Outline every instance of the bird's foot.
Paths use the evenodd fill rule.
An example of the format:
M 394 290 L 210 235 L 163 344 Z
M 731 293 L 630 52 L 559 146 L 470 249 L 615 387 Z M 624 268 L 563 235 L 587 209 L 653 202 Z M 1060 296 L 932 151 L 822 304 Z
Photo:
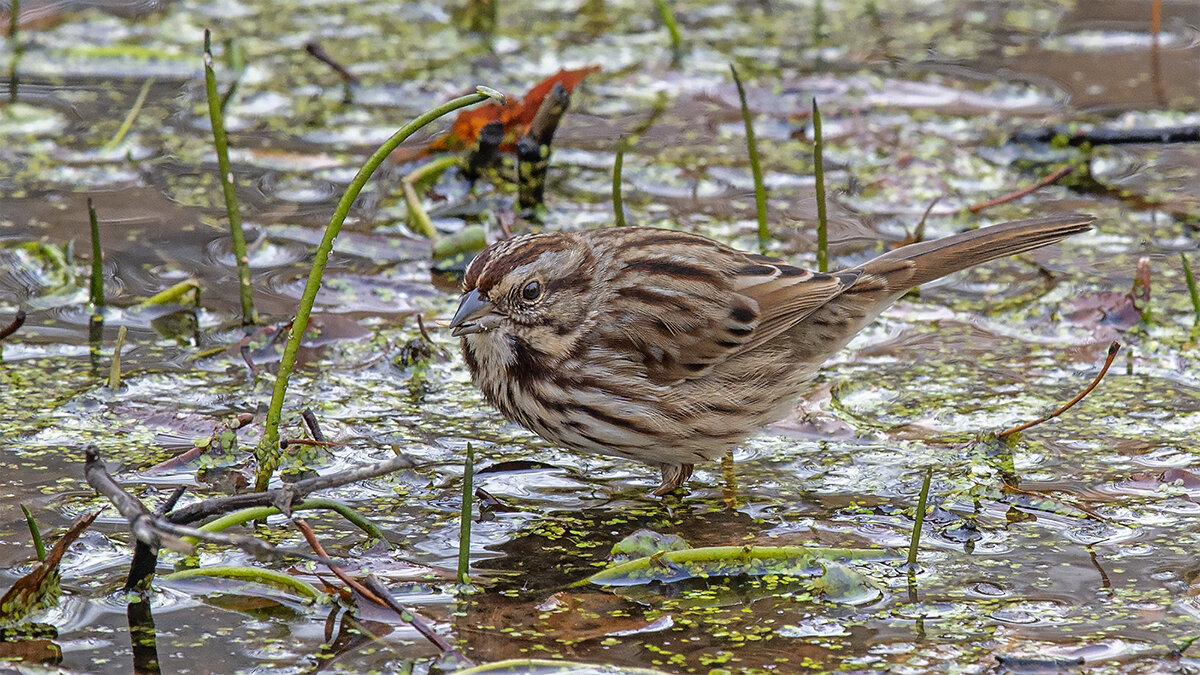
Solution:
M 660 486 L 651 493 L 653 496 L 663 496 L 675 490 L 683 485 L 691 476 L 695 465 L 689 464 L 661 464 L 662 481 Z

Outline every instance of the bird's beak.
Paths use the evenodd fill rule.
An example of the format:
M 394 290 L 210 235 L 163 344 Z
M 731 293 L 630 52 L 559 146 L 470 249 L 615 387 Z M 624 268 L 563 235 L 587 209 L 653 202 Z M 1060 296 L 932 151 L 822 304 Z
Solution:
M 477 289 L 473 289 L 462 296 L 458 308 L 449 325 L 453 329 L 451 334 L 456 337 L 485 331 L 491 328 L 499 317 L 491 313 L 495 308 L 494 304 L 480 295 Z

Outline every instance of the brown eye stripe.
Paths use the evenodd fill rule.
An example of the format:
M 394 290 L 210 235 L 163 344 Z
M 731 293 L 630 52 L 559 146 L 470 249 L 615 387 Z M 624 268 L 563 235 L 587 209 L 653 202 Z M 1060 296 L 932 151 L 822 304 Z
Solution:
M 484 296 L 509 272 L 516 268 L 534 261 L 545 252 L 561 249 L 563 245 L 562 236 L 557 234 L 535 236 L 519 242 L 517 246 L 491 255 L 485 260 L 485 264 L 475 286 Z

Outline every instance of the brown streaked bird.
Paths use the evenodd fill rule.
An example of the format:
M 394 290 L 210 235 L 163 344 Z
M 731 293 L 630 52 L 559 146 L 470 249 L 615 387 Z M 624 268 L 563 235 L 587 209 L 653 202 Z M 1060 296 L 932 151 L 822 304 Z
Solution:
M 785 417 L 821 365 L 886 308 L 913 287 L 993 259 L 1042 247 L 1090 229 L 1091 215 L 1065 214 L 1002 224 L 898 248 L 855 267 L 826 274 L 807 271 L 766 256 L 741 251 L 697 235 L 651 228 L 609 228 L 579 232 L 528 235 L 498 242 L 481 252 L 467 269 L 460 304 L 452 320 L 452 335 L 462 337 L 463 353 L 474 382 L 507 419 L 520 424 L 549 441 L 568 448 L 630 458 L 662 467 L 662 482 L 653 494 L 664 495 L 686 482 L 696 462 L 718 458 L 758 428 Z

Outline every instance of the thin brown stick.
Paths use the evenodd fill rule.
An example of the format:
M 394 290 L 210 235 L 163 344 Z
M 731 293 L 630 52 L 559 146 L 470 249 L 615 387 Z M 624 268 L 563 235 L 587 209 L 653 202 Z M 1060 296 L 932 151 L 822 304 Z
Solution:
M 1074 171 L 1074 165 L 1065 165 L 1031 186 L 985 202 L 967 207 L 968 212 L 977 213 L 985 209 L 1026 196 L 1041 188 L 1054 183 Z
M 1071 400 L 1051 413 L 1037 419 L 1015 427 L 1010 428 L 998 433 L 996 437 L 1002 439 L 1010 434 L 1021 432 L 1058 416 L 1062 414 L 1078 403 L 1096 388 L 1111 366 L 1120 348 L 1120 342 L 1113 341 L 1110 345 L 1105 363 L 1091 384 Z
M 934 207 L 941 201 L 942 196 L 938 196 L 930 202 L 923 214 L 913 233 L 912 237 L 913 243 L 918 243 L 924 241 L 927 220 Z
M 436 633 L 432 627 L 418 614 L 398 603 L 383 587 L 368 576 L 366 585 L 352 577 L 331 560 L 310 526 L 303 519 L 293 518 L 293 522 L 300 531 L 315 553 L 322 558 L 322 562 L 344 583 L 352 588 L 366 599 L 378 605 L 390 608 L 404 621 L 412 626 L 444 655 L 449 653 L 465 660 L 464 656 L 444 638 Z
M 0 329 L 0 341 L 2 341 L 17 331 L 24 324 L 26 317 L 26 312 L 19 309 L 10 324 L 2 329 Z
M 318 60 L 327 65 L 332 69 L 346 82 L 356 85 L 360 84 L 360 78 L 328 54 L 319 43 L 313 42 L 309 42 L 305 44 L 305 51 Z

